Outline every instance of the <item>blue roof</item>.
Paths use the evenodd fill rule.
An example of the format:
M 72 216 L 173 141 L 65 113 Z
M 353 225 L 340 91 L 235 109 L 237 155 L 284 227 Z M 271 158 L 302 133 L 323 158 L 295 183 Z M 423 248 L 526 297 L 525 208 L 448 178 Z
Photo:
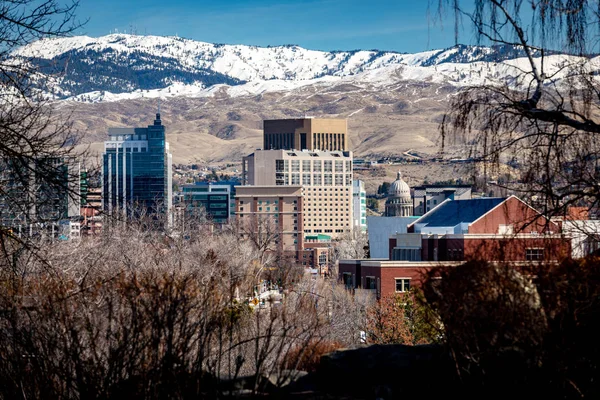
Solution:
M 474 199 L 456 200 L 445 201 L 415 222 L 415 224 L 426 224 L 427 227 L 446 227 L 455 226 L 461 223 L 470 223 L 476 220 L 491 210 L 498 205 L 505 201 L 505 198 L 478 198 Z

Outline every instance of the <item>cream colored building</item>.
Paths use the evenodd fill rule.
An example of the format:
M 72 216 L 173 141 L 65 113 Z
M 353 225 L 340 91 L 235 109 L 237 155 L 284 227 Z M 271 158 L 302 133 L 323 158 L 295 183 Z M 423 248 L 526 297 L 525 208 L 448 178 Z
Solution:
M 263 149 L 268 150 L 303 150 L 342 151 L 348 150 L 347 120 L 343 119 L 303 118 L 301 119 L 290 119 L 264 120 L 263 125 Z
M 352 152 L 344 151 L 323 151 L 259 150 L 243 159 L 243 173 L 244 185 L 263 186 L 290 186 L 301 185 L 303 201 L 303 233 L 308 234 L 325 234 L 335 237 L 341 234 L 352 230 Z

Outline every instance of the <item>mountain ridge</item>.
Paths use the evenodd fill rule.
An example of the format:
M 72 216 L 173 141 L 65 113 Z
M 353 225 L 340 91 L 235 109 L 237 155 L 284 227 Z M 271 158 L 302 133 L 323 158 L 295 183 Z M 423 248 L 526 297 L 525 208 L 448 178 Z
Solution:
M 71 99 L 79 101 L 106 101 L 126 99 L 132 96 L 118 96 L 135 93 L 134 97 L 144 97 L 144 91 L 160 91 L 156 93 L 145 93 L 150 96 L 169 95 L 171 86 L 186 86 L 179 95 L 211 95 L 219 84 L 234 87 L 249 84 L 249 89 L 267 81 L 265 90 L 286 90 L 309 84 L 345 79 L 360 75 L 364 78 L 374 77 L 373 72 L 390 73 L 386 69 L 411 69 L 405 79 L 433 79 L 453 81 L 458 85 L 466 66 L 478 63 L 499 63 L 522 56 L 522 50 L 509 46 L 486 47 L 482 46 L 458 45 L 449 48 L 413 53 L 377 50 L 325 51 L 305 49 L 296 45 L 269 46 L 265 47 L 241 45 L 216 44 L 175 37 L 112 34 L 97 38 L 78 36 L 63 38 L 43 39 L 16 50 L 12 56 L 26 59 L 44 74 L 58 77 L 48 92 L 56 99 Z M 454 72 L 442 66 L 455 65 Z M 278 82 L 280 87 L 276 83 L 269 86 L 268 82 Z

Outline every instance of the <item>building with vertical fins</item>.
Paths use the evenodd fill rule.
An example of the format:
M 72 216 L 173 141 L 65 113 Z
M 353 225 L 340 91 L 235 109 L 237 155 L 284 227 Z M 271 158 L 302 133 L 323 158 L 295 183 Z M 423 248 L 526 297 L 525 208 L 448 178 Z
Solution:
M 145 128 L 109 128 L 109 140 L 105 142 L 103 160 L 102 207 L 107 214 L 122 213 L 133 215 L 134 211 L 144 210 L 150 214 L 163 213 L 169 213 L 172 206 L 172 156 L 169 151 L 169 145 L 166 141 L 165 129 L 158 112 L 153 124 Z
M 352 183 L 353 209 L 353 229 L 359 229 L 363 232 L 367 230 L 366 213 L 366 194 L 365 185 L 362 180 L 353 180 Z
M 312 118 L 295 119 L 263 120 L 263 150 L 308 150 L 312 151 L 316 150 L 327 151 L 348 151 L 347 119 L 332 119 Z

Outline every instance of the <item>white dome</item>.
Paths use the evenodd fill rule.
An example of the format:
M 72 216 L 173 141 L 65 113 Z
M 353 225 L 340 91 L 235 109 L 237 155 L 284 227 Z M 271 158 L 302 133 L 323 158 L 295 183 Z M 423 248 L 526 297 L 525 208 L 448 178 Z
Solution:
M 395 197 L 406 198 L 410 199 L 410 188 L 406 182 L 402 178 L 401 172 L 398 172 L 397 179 L 390 185 L 388 193 L 389 197 Z

